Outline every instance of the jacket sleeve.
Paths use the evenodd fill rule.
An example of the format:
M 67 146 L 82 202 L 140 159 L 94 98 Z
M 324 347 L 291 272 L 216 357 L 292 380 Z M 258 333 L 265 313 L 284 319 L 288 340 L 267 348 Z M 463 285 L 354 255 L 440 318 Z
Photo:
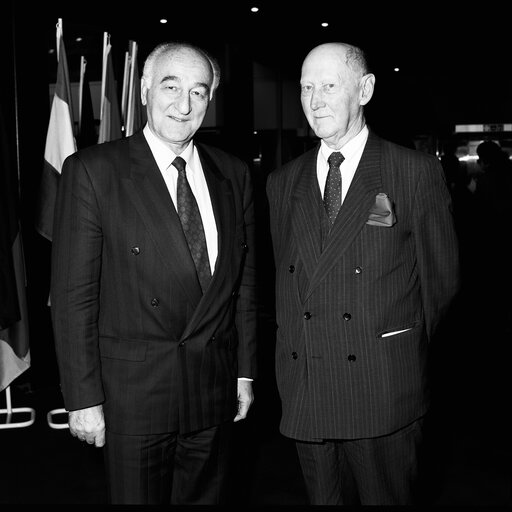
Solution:
M 238 377 L 257 378 L 257 342 L 256 338 L 257 320 L 256 273 L 256 242 L 253 185 L 248 167 L 244 163 L 244 168 L 242 189 L 243 193 L 242 202 L 245 236 L 245 258 L 241 278 L 235 318 L 239 341 L 238 354 Z
M 99 281 L 100 277 L 102 248 L 102 232 L 98 205 L 90 176 L 78 156 L 74 154 L 66 159 L 63 166 L 55 207 L 52 248 L 50 300 L 52 320 L 56 352 L 64 403 L 67 410 L 80 409 L 99 404 L 105 400 L 101 380 L 101 367 L 98 342 Z
M 420 176 L 414 199 L 413 219 L 416 250 L 426 324 L 429 340 L 434 335 L 439 324 L 444 317 L 459 288 L 459 254 L 458 241 L 454 225 L 452 203 L 441 166 L 437 160 L 431 157 Z

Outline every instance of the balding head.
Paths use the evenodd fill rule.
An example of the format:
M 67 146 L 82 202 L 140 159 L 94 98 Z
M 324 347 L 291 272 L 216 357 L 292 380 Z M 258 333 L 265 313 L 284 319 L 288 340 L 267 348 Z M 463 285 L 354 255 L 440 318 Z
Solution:
M 322 44 L 312 49 L 308 54 L 304 60 L 305 65 L 309 59 L 320 59 L 338 61 L 348 67 L 359 78 L 367 74 L 369 71 L 366 57 L 362 49 L 350 44 L 339 42 L 332 42 Z

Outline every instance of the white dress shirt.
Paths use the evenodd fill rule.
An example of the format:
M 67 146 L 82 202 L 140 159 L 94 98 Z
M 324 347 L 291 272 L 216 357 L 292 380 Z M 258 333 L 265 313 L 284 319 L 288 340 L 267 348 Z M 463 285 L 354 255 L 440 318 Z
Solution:
M 342 179 L 342 202 L 344 201 L 362 155 L 369 133 L 367 126 L 365 125 L 358 134 L 344 145 L 341 149 L 337 150 L 341 152 L 345 160 L 341 163 L 340 168 Z M 328 158 L 333 151 L 322 139 L 320 149 L 317 158 L 317 176 L 322 198 L 323 198 L 325 186 L 329 167 Z
M 210 265 L 213 275 L 218 253 L 218 234 L 207 183 L 195 145 L 192 140 L 179 156 L 185 160 L 187 178 L 198 205 L 204 229 Z M 171 164 L 177 155 L 159 139 L 154 135 L 147 124 L 142 130 L 163 177 L 175 207 L 177 203 L 177 186 L 178 170 Z

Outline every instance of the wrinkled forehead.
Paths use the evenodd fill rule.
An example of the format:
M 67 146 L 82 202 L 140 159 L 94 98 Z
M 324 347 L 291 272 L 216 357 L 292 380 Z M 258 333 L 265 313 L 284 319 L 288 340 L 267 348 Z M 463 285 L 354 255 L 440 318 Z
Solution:
M 347 64 L 347 53 L 345 47 L 332 45 L 316 48 L 309 53 L 304 60 L 301 71 L 301 81 L 307 80 L 316 81 L 323 78 L 332 77 L 343 77 L 356 76 L 355 71 Z
M 203 54 L 192 48 L 184 47 L 170 50 L 158 57 L 155 63 L 154 70 L 155 76 L 169 75 L 201 77 L 202 81 L 211 84 L 213 80 L 213 71 L 210 62 Z

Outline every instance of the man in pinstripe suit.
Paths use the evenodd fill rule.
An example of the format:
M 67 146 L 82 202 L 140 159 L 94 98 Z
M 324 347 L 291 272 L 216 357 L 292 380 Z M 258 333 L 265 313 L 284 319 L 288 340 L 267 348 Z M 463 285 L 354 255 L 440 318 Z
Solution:
M 201 49 L 188 44 L 165 43 L 156 47 L 145 61 L 141 87 L 142 101 L 147 107 L 148 124 L 133 136 L 81 150 L 65 160 L 58 193 L 53 234 L 51 292 L 54 333 L 62 389 L 71 434 L 99 447 L 104 445 L 110 502 L 136 504 L 216 504 L 221 502 L 227 462 L 229 430 L 233 422 L 245 418 L 253 399 L 251 380 L 255 377 L 255 323 L 254 214 L 250 174 L 246 164 L 223 151 L 193 141 L 220 79 L 217 63 Z M 175 206 L 183 177 L 183 165 L 203 222 L 209 265 L 209 285 L 201 283 Z
M 344 505 L 344 492 L 355 492 L 362 505 L 400 505 L 413 503 L 413 489 L 417 474 L 417 449 L 422 437 L 422 420 L 429 406 L 426 373 L 427 347 L 458 289 L 458 247 L 452 219 L 450 196 L 437 158 L 381 139 L 366 124 L 363 110 L 374 92 L 375 76 L 368 71 L 364 53 L 358 48 L 344 43 L 328 43 L 315 47 L 304 59 L 300 84 L 302 106 L 311 128 L 320 139 L 320 145 L 271 173 L 267 183 L 271 227 L 276 269 L 276 377 L 282 404 L 281 432 L 295 441 L 311 504 Z M 333 151 L 341 153 L 331 165 Z

